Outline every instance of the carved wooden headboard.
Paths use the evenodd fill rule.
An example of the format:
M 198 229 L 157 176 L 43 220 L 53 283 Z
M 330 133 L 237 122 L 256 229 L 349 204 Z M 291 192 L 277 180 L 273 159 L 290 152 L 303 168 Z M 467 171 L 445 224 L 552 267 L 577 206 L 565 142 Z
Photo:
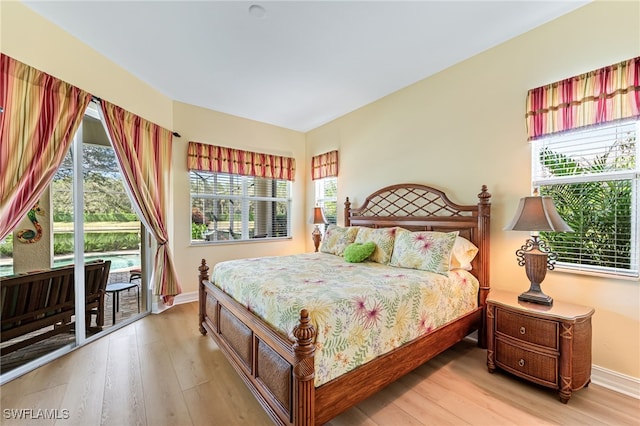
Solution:
M 481 192 L 477 195 L 479 203 L 471 205 L 462 205 L 452 202 L 444 192 L 429 186 L 418 184 L 398 184 L 383 188 L 368 196 L 362 206 L 353 209 L 348 197 L 345 203 L 345 226 L 388 227 L 398 226 L 413 231 L 419 230 L 448 232 L 459 231 L 459 235 L 473 242 L 480 249 L 472 264 L 473 268 L 471 272 L 479 279 L 481 291 L 479 297 L 479 303 L 484 306 L 486 295 L 490 286 L 489 278 L 490 204 L 491 195 L 488 191 L 486 185 L 482 185 Z

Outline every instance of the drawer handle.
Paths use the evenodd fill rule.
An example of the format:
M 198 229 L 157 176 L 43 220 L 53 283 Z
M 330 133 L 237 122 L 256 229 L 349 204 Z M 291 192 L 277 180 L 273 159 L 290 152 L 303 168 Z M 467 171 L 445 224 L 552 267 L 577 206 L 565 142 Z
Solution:
M 519 330 L 520 334 L 523 335 L 526 333 L 526 330 L 524 326 L 521 326 Z
M 522 367 L 526 364 L 525 363 L 524 359 L 520 359 L 518 362 L 518 364 L 521 368 Z

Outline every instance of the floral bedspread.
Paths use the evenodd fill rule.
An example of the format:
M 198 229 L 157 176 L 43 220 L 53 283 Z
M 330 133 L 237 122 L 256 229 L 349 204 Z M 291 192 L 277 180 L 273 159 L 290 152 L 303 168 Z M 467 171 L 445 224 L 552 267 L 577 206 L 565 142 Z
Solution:
M 212 282 L 276 329 L 293 339 L 291 332 L 298 321 L 301 308 L 306 308 L 317 331 L 315 359 L 316 372 L 314 385 L 319 386 L 354 368 L 474 309 L 477 305 L 478 281 L 469 272 L 462 270 L 450 271 L 448 276 L 412 269 L 399 268 L 372 262 L 354 264 L 346 262 L 342 257 L 324 253 L 307 253 L 298 255 L 233 260 L 216 264 L 212 276 Z

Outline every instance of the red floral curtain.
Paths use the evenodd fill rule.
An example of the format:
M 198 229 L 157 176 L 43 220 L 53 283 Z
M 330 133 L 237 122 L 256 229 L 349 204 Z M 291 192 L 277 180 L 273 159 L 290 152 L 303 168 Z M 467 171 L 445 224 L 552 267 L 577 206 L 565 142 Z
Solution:
M 169 248 L 167 226 L 169 191 L 169 182 L 171 166 L 172 132 L 150 122 L 102 99 L 101 103 L 105 124 L 108 130 L 129 191 L 135 202 L 142 217 L 143 222 L 153 235 L 158 244 L 155 260 L 155 267 L 153 275 L 154 289 L 155 294 L 161 295 L 165 304 L 169 306 L 173 304 L 174 296 L 181 293 L 181 288 L 178 282 L 172 255 Z
M 3 54 L 0 58 L 0 147 L 0 240 L 4 239 L 14 228 L 40 197 L 50 182 L 66 154 L 91 98 L 91 94 Z
M 329 152 L 312 157 L 312 163 L 311 168 L 312 180 L 321 179 L 327 177 L 338 177 L 338 150 L 333 151 Z
M 194 142 L 189 142 L 187 164 L 189 170 L 197 170 L 267 178 L 288 180 L 293 181 L 295 176 L 295 158 L 285 157 L 223 147 Z
M 546 135 L 591 125 L 604 123 L 626 118 L 640 117 L 640 56 L 616 64 L 574 77 L 533 89 L 528 92 L 526 104 L 526 120 L 529 141 Z

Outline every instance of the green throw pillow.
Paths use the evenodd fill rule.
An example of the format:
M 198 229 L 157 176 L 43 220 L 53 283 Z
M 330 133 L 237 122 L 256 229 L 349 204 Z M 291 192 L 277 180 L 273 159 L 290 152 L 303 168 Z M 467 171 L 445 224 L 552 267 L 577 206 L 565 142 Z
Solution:
M 344 257 L 347 262 L 354 263 L 358 263 L 362 262 L 368 258 L 374 252 L 376 248 L 376 244 L 372 242 L 365 243 L 353 243 L 346 247 L 344 251 Z

